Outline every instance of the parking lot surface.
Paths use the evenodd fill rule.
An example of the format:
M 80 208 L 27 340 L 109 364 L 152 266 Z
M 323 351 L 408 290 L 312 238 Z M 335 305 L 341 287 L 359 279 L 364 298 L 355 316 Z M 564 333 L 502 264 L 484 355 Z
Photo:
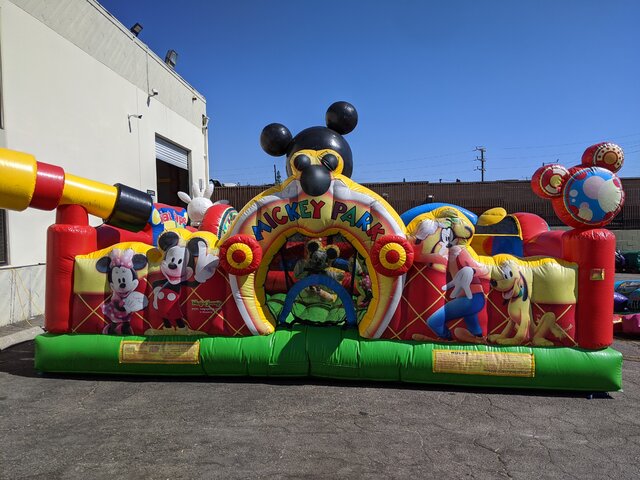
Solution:
M 584 393 L 476 389 L 396 384 L 343 382 L 315 379 L 279 380 L 237 378 L 193 379 L 38 375 L 33 368 L 33 342 L 22 343 L 0 353 L 0 478 L 337 478 L 640 478 L 640 340 L 618 338 L 613 345 L 624 354 L 623 377 L 624 391 L 590 397 Z

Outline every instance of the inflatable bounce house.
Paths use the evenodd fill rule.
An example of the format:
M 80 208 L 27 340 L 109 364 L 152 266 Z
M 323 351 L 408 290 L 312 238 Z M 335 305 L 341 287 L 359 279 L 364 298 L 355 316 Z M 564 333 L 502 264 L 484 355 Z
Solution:
M 636 336 L 640 335 L 640 281 L 636 280 L 624 280 L 615 282 L 614 303 L 614 332 L 616 333 Z
M 257 196 L 238 212 L 226 204 L 206 203 L 207 192 L 193 192 L 188 210 L 153 204 L 149 195 L 123 185 L 110 186 L 65 173 L 61 168 L 36 161 L 30 154 L 0 150 L 0 207 L 15 210 L 30 208 L 57 210 L 56 221 L 47 232 L 46 333 L 36 339 L 36 369 L 45 372 L 175 375 L 304 376 L 478 386 L 608 391 L 621 389 L 621 354 L 611 348 L 615 237 L 605 227 L 620 210 L 625 196 L 616 173 L 624 162 L 621 148 L 608 142 L 588 147 L 579 166 L 544 165 L 531 179 L 534 193 L 550 200 L 557 215 L 572 229 L 552 232 L 539 216 L 496 208 L 479 215 L 450 204 L 424 204 L 400 215 L 380 196 L 350 179 L 354 160 L 345 136 L 357 126 L 357 111 L 347 102 L 336 102 L 326 113 L 326 126 L 310 127 L 293 136 L 285 126 L 273 123 L 264 128 L 259 141 L 266 154 L 286 157 L 287 180 Z M 98 229 L 88 225 L 88 213 L 105 220 Z

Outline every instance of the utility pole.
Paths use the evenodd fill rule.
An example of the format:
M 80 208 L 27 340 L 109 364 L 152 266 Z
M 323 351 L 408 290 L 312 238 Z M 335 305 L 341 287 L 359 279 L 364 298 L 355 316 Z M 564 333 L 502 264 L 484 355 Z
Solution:
M 474 148 L 474 151 L 479 151 L 480 153 L 480 158 L 476 157 L 475 161 L 479 161 L 481 162 L 481 166 L 480 167 L 476 167 L 475 170 L 479 170 L 481 173 L 481 181 L 484 182 L 484 175 L 486 170 L 485 167 L 485 156 L 486 148 L 482 146 L 481 146 Z

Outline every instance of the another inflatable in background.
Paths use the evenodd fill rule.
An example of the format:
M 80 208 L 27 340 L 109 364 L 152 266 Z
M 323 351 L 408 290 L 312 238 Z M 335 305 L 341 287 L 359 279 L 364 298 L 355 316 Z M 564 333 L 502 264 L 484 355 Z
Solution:
M 622 280 L 615 282 L 614 303 L 614 332 L 632 335 L 640 335 L 640 281 L 634 280 Z
M 310 127 L 294 135 L 283 124 L 270 124 L 261 131 L 260 143 L 266 154 L 285 157 L 288 179 L 255 197 L 237 213 L 228 204 L 206 205 L 194 220 L 200 227 L 164 229 L 146 241 L 125 237 L 114 244 L 98 243 L 98 230 L 88 225 L 88 213 L 97 214 L 117 228 L 149 231 L 154 206 L 146 194 L 120 186 L 112 187 L 68 175 L 25 154 L 0 150 L 0 208 L 57 208 L 56 224 L 48 228 L 46 334 L 36 338 L 36 368 L 45 372 L 74 372 L 183 375 L 307 376 L 463 385 L 608 391 L 621 388 L 621 355 L 611 348 L 615 238 L 604 227 L 620 209 L 624 196 L 615 172 L 622 166 L 622 150 L 609 143 L 587 148 L 581 165 L 568 170 L 554 164 L 536 172 L 532 185 L 536 193 L 552 200 L 554 208 L 573 230 L 552 233 L 544 221 L 533 214 L 509 213 L 498 207 L 479 215 L 452 204 L 425 204 L 399 215 L 382 197 L 350 179 L 354 160 L 346 137 L 357 126 L 357 110 L 346 101 L 330 105 L 323 126 Z M 194 191 L 189 203 L 207 194 Z

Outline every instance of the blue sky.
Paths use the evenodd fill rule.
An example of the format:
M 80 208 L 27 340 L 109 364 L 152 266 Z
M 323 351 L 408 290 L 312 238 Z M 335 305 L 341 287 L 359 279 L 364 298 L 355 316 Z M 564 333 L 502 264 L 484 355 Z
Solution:
M 295 134 L 306 127 L 323 124 L 326 108 L 337 99 L 352 102 L 360 114 L 358 127 L 346 137 L 354 151 L 354 179 L 359 182 L 415 180 L 470 181 L 480 180 L 475 146 L 487 147 L 486 180 L 529 178 L 540 164 L 558 160 L 568 167 L 578 163 L 585 148 L 600 141 L 615 141 L 625 149 L 626 158 L 621 177 L 640 176 L 640 27 L 640 2 L 612 0 L 520 1 L 424 1 L 414 0 L 233 1 L 101 0 L 102 4 L 128 27 L 139 21 L 144 27 L 139 38 L 163 58 L 169 48 L 179 53 L 176 71 L 205 96 L 210 124 L 210 152 L 211 176 L 225 182 L 260 183 L 273 181 L 273 162 L 284 173 L 284 159 L 267 156 L 258 145 L 261 128 L 272 122 L 283 123 Z

